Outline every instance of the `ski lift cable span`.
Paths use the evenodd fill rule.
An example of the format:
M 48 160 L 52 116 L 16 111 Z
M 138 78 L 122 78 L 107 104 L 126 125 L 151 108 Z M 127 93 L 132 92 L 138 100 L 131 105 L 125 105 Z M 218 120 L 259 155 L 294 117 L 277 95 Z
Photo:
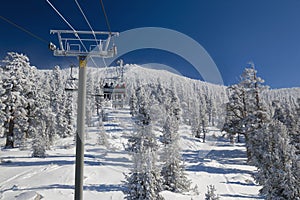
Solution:
M 92 27 L 83 10 L 77 0 L 75 0 L 75 2 L 80 11 L 88 25 L 91 30 L 95 40 L 96 44 L 99 45 L 99 44 L 96 37 L 95 32 Z M 107 65 L 104 57 L 102 57 L 103 62 L 105 66 L 106 68 L 107 66 Z M 109 33 L 111 36 L 111 31 L 109 28 Z M 99 66 L 98 67 L 99 69 Z M 99 74 L 99 71 L 98 72 Z
M 44 43 L 48 44 L 48 41 L 47 41 L 39 36 L 38 36 L 30 31 L 24 28 L 8 19 L 0 15 L 0 18 L 10 24 L 14 26 L 24 32 L 38 40 Z
M 92 32 L 96 43 L 98 44 L 96 45 L 99 45 L 94 31 L 92 27 L 83 10 L 77 0 L 75 0 L 75 2 L 80 11 L 88 25 Z M 104 15 L 108 29 L 110 37 L 113 35 L 112 34 L 111 30 L 107 15 L 105 9 L 104 5 L 102 1 L 102 0 L 100 1 L 101 5 Z M 107 65 L 104 57 L 102 57 L 102 58 L 105 68 L 107 68 Z M 112 36 L 113 43 L 114 46 L 114 39 Z
M 101 8 L 102 6 L 102 11 L 103 11 L 106 22 L 107 27 L 110 34 L 111 36 L 112 34 L 110 26 L 107 15 L 105 9 L 104 5 L 102 0 L 100 0 Z
M 5 21 L 13 26 L 26 33 L 32 37 L 48 45 L 49 45 L 49 41 L 48 41 L 45 39 L 37 35 L 28 29 L 23 27 L 19 25 L 7 18 L 0 15 L 0 19 L 1 19 Z M 65 58 L 70 64 L 74 64 L 69 58 L 65 57 Z
M 75 37 L 77 37 L 77 38 L 85 50 L 87 53 L 88 51 L 81 38 L 79 37 L 78 33 L 79 32 L 74 29 L 74 28 L 65 18 L 55 7 L 49 0 L 46 0 L 46 1 L 53 9 L 62 19 L 72 30 L 74 33 Z M 97 66 L 93 58 L 91 56 L 91 59 L 94 65 Z
M 103 1 L 104 0 L 100 0 L 101 7 L 104 15 L 107 27 L 110 34 L 110 38 L 108 39 L 112 38 L 113 46 L 115 46 L 114 39 L 114 37 L 112 37 L 112 33 L 110 24 L 108 18 L 105 8 Z
M 99 45 L 94 31 L 85 14 L 83 10 L 77 0 L 75 0 L 75 2 L 80 11 L 88 25 L 91 30 L 95 40 L 96 44 Z M 104 5 L 102 0 L 100 0 L 101 7 L 105 18 L 106 23 L 109 33 L 109 40 L 112 36 L 113 43 L 113 47 L 115 45 L 114 42 L 114 37 L 113 39 L 112 34 L 110 26 L 106 12 Z M 102 57 L 103 62 L 105 66 L 106 69 L 107 67 L 107 65 L 104 57 Z
M 80 5 L 77 0 L 75 0 L 75 2 L 80 11 L 88 25 L 91 30 L 95 40 L 96 44 L 99 45 L 96 37 L 95 32 L 92 27 L 90 23 L 89 22 L 89 21 L 86 16 Z

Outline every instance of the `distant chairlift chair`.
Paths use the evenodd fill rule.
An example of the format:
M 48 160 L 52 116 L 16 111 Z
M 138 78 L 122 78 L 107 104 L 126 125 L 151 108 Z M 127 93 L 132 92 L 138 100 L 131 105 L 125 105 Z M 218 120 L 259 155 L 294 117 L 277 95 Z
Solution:
M 124 81 L 123 74 L 123 61 L 121 60 L 119 61 L 120 65 L 120 66 L 117 67 L 118 74 L 116 77 L 108 78 L 107 77 L 106 82 L 103 88 L 104 99 L 107 101 L 111 101 L 112 102 L 112 106 L 115 108 L 120 107 L 118 108 L 123 108 L 125 102 L 126 92 L 126 85 Z M 118 68 L 120 68 L 120 71 L 118 71 Z
M 73 69 L 74 65 L 71 65 L 71 68 L 70 75 L 66 81 L 65 86 L 65 91 L 67 92 L 71 92 L 78 91 L 78 79 L 73 76 Z

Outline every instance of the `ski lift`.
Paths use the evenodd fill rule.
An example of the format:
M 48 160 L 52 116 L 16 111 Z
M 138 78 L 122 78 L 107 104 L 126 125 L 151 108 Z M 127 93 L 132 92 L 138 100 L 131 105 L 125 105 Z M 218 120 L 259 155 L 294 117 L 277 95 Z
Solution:
M 124 79 L 124 73 L 123 60 L 119 60 L 117 63 L 120 65 L 116 67 L 117 76 L 104 79 L 106 80 L 106 81 L 103 87 L 103 94 L 104 100 L 108 101 L 112 101 L 113 108 L 114 107 L 123 107 L 124 105 L 126 93 L 126 85 Z
M 71 65 L 71 68 L 70 75 L 66 81 L 65 86 L 65 91 L 67 92 L 71 92 L 78 91 L 78 79 L 73 76 L 73 69 L 74 65 Z

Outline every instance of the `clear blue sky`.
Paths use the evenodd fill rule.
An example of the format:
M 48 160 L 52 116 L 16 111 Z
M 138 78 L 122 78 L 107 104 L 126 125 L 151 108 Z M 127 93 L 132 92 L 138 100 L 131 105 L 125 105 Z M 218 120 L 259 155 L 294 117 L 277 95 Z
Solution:
M 255 63 L 260 76 L 264 78 L 267 84 L 273 88 L 292 87 L 300 87 L 300 0 L 191 0 L 187 1 L 167 0 L 103 0 L 107 11 L 112 30 L 121 32 L 129 29 L 141 27 L 163 27 L 179 31 L 198 41 L 207 51 L 214 60 L 222 75 L 225 85 L 236 83 L 245 66 L 250 60 Z M 47 41 L 56 41 L 56 37 L 49 34 L 49 29 L 70 29 L 65 24 L 44 0 L 12 0 L 3 2 L 0 7 L 0 15 L 27 29 Z M 67 65 L 69 61 L 76 62 L 75 58 L 64 59 L 55 57 L 47 48 L 47 44 L 30 36 L 4 21 L 0 19 L 1 30 L 0 47 L 0 56 L 3 57 L 7 51 L 15 51 L 24 53 L 29 56 L 31 63 L 39 68 L 49 68 L 56 64 Z M 159 62 L 172 65 L 188 76 L 193 77 L 193 71 L 187 62 L 169 53 L 158 51 L 139 51 L 130 53 L 124 58 L 125 62 L 136 63 Z M 50 0 L 57 7 L 76 29 L 89 30 L 87 25 L 73 0 Z M 107 30 L 99 0 L 78 0 L 95 30 Z

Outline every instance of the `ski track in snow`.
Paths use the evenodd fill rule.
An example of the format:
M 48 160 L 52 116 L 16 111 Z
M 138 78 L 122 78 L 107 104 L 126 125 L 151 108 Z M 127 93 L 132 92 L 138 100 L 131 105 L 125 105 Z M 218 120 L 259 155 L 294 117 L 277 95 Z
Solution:
M 205 144 L 200 140 L 192 137 L 190 127 L 186 125 L 182 125 L 179 131 L 181 135 L 181 140 L 180 142 L 186 166 L 188 178 L 192 180 L 192 186 L 198 185 L 200 194 L 196 195 L 193 191 L 186 194 L 180 194 L 164 191 L 162 194 L 166 200 L 192 200 L 204 199 L 204 195 L 207 190 L 206 185 L 214 184 L 222 200 L 231 200 L 241 199 L 245 200 L 255 199 L 260 187 L 250 184 L 244 184 L 245 178 L 252 180 L 249 174 L 254 168 L 246 165 L 243 160 L 241 146 L 230 146 L 229 142 L 220 137 L 220 132 L 212 128 L 208 132 Z M 104 123 L 111 145 L 110 149 L 96 144 L 97 138 L 97 127 L 94 121 L 94 127 L 88 127 L 88 131 L 85 148 L 85 158 L 84 193 L 85 199 L 125 199 L 122 190 L 122 182 L 124 179 L 124 173 L 128 173 L 132 163 L 129 154 L 125 152 L 123 144 L 127 141 L 123 134 L 128 135 L 132 132 L 133 127 L 128 108 L 121 110 L 106 109 L 109 113 L 109 121 Z M 9 151 L 3 151 L 0 155 L 4 155 L 11 159 L 11 163 L 0 163 L 0 171 L 2 167 L 11 177 L 1 182 L 0 189 L 0 199 L 12 199 L 25 191 L 29 192 L 32 190 L 39 193 L 46 199 L 72 199 L 74 187 L 74 153 L 75 151 L 73 138 L 67 138 L 58 142 L 56 147 L 48 152 L 50 156 L 43 159 L 38 159 L 20 156 L 26 167 L 25 171 L 18 173 L 18 169 L 14 173 L 14 167 L 22 167 L 22 162 L 18 162 L 18 156 L 23 152 Z M 239 180 L 234 180 L 233 174 L 237 176 Z M 232 153 L 236 153 L 238 157 L 236 159 Z M 33 159 L 41 165 L 35 163 L 30 159 Z M 44 167 L 42 163 L 48 163 Z M 23 153 L 28 155 L 28 151 Z

